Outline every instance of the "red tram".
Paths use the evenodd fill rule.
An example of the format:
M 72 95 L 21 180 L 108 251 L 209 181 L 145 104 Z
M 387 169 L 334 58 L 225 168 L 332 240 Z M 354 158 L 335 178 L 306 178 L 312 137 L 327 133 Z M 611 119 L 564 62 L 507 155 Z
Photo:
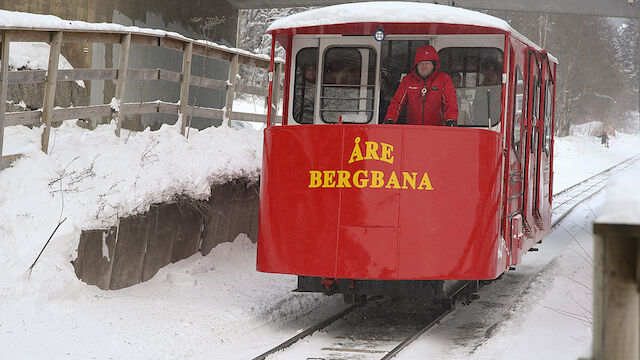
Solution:
M 258 271 L 299 275 L 298 291 L 338 292 L 350 297 L 374 294 L 449 296 L 463 281 L 493 279 L 521 261 L 521 256 L 550 231 L 552 190 L 554 97 L 557 60 L 498 18 L 472 11 L 427 3 L 374 2 L 339 5 L 307 11 L 275 22 L 268 31 L 272 36 L 272 69 L 276 41 L 286 50 L 282 126 L 268 126 L 265 131 L 261 185 L 257 267 Z M 439 53 L 440 69 L 455 79 L 459 114 L 457 127 L 381 124 L 390 99 L 403 76 L 410 71 L 417 47 L 431 44 Z M 498 63 L 501 73 L 496 84 L 487 84 L 483 66 Z

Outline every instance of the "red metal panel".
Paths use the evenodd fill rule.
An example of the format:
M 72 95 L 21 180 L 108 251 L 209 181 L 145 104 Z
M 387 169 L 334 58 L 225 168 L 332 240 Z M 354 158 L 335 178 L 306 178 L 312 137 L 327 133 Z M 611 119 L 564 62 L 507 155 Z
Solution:
M 397 278 L 396 268 L 397 266 L 397 260 L 395 254 L 397 254 L 397 240 L 398 232 L 397 228 L 368 227 L 360 227 L 342 226 L 340 229 L 340 241 L 338 249 L 338 260 L 337 271 L 335 277 L 340 278 L 371 279 L 383 279 L 392 280 Z
M 501 273 L 506 265 L 506 249 L 499 233 L 501 138 L 499 134 L 488 130 L 419 126 L 373 125 L 313 125 L 271 127 L 266 129 L 261 194 L 258 251 L 258 271 L 332 277 L 370 279 L 491 279 Z

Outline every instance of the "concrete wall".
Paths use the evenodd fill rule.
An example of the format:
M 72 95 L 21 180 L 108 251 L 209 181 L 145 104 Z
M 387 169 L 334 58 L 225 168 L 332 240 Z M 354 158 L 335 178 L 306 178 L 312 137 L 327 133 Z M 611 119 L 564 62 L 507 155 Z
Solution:
M 238 11 L 225 0 L 211 1 L 194 0 L 186 1 L 164 0 L 138 0 L 134 1 L 112 0 L 68 0 L 60 1 L 30 0 L 26 1 L 0 0 L 0 9 L 54 15 L 64 19 L 92 22 L 106 22 L 172 31 L 194 39 L 206 39 L 227 46 L 235 47 L 237 29 Z M 67 44 L 63 46 L 62 53 L 75 68 L 113 68 L 118 66 L 119 45 L 91 44 Z M 180 52 L 157 47 L 132 46 L 128 68 L 161 68 L 181 72 L 182 56 Z M 127 84 L 125 102 L 163 100 L 177 103 L 181 84 L 166 82 L 166 87 L 150 86 L 143 81 L 132 81 Z M 115 81 L 87 81 L 87 91 L 75 91 L 70 101 L 76 105 L 84 105 L 109 104 L 115 92 Z M 209 59 L 205 65 L 202 57 L 194 56 L 191 74 L 202 75 L 204 68 L 205 76 L 227 80 L 228 63 Z M 220 108 L 225 105 L 225 91 L 191 87 L 189 104 L 193 104 L 198 91 L 197 105 Z M 147 114 L 128 119 L 125 127 L 140 130 L 146 126 L 158 127 L 160 123 L 175 123 L 177 117 L 165 114 Z M 204 32 L 194 20 L 195 17 L 223 17 L 224 21 L 215 27 L 213 31 Z M 218 125 L 219 121 L 194 118 L 192 126 L 200 128 L 210 125 Z M 28 101 L 32 103 L 43 102 L 36 92 Z M 55 102 L 55 106 L 68 106 L 68 104 Z
M 134 285 L 152 278 L 160 268 L 170 263 L 184 259 L 198 252 L 207 255 L 217 244 L 232 241 L 241 233 L 246 233 L 253 242 L 257 241 L 259 184 L 240 179 L 228 183 L 212 186 L 212 197 L 207 201 L 196 201 L 184 198 L 169 204 L 154 204 L 147 213 L 121 219 L 118 227 L 100 230 L 87 230 L 82 232 L 78 248 L 78 255 L 73 264 L 77 277 L 88 284 L 96 285 L 102 289 L 115 290 Z

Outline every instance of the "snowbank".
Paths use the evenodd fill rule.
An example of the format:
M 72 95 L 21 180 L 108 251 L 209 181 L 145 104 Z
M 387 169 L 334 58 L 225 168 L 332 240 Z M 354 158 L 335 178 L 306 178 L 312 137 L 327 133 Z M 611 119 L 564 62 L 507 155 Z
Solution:
M 636 166 L 626 171 L 621 173 L 609 179 L 606 189 L 606 199 L 603 214 L 599 217 L 598 222 L 603 223 L 634 224 L 640 225 L 640 190 L 639 186 L 640 174 L 640 166 Z
M 189 139 L 180 135 L 177 128 L 165 125 L 159 131 L 135 133 L 124 131 L 121 139 L 115 137 L 115 124 L 100 126 L 93 132 L 79 127 L 69 120 L 60 127 L 52 130 L 49 156 L 40 151 L 41 128 L 9 127 L 5 130 L 5 153 L 24 153 L 23 157 L 15 162 L 13 166 L 0 172 L 0 246 L 0 262 L 4 275 L 0 280 L 0 293 L 6 294 L 33 261 L 47 239 L 61 219 L 67 219 L 59 228 L 31 276 L 39 285 L 49 288 L 76 281 L 70 261 L 74 259 L 81 230 L 105 228 L 115 225 L 118 218 L 147 211 L 151 204 L 171 201 L 175 196 L 182 195 L 200 200 L 209 198 L 211 185 L 240 177 L 258 180 L 261 164 L 262 132 L 254 130 L 238 130 L 222 127 L 198 131 L 192 128 Z

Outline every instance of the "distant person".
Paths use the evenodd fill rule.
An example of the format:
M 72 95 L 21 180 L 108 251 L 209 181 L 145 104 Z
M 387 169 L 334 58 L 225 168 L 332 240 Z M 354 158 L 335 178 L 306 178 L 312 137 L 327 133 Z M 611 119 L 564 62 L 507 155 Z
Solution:
M 483 82 L 479 85 L 484 86 L 499 85 L 501 82 L 502 66 L 496 61 L 492 59 L 487 59 L 482 62 L 481 68 L 481 73 L 483 76 Z
M 598 136 L 601 140 L 601 144 L 607 148 L 609 147 L 609 143 L 608 145 L 609 136 L 608 135 L 604 130 L 600 136 Z
M 407 107 L 407 124 L 414 125 L 438 125 L 457 126 L 458 109 L 455 90 L 451 78 L 445 73 L 439 71 L 439 55 L 432 46 L 422 46 L 417 49 L 414 60 L 414 64 L 409 74 L 403 78 L 390 103 L 385 118 L 385 124 L 392 124 L 397 122 L 398 118 L 405 106 Z
M 460 73 L 456 72 L 449 73 L 450 78 L 451 76 L 452 83 L 456 91 L 457 99 L 458 114 L 457 125 L 471 125 L 470 107 L 470 103 L 465 97 L 464 90 L 457 90 L 462 84 L 462 78 Z

